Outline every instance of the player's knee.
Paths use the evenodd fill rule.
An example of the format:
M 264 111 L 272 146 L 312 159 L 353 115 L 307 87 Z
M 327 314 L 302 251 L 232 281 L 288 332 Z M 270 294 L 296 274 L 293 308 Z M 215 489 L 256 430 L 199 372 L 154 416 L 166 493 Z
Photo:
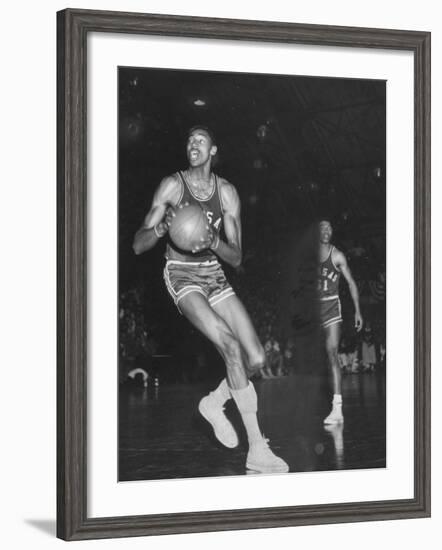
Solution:
M 222 334 L 220 348 L 221 346 L 221 351 L 229 367 L 231 365 L 241 364 L 241 350 L 240 345 L 238 341 L 231 332 L 226 331 Z
M 331 345 L 327 345 L 326 349 L 328 357 L 331 358 L 337 358 L 338 356 L 338 349 L 336 345 L 330 344 Z
M 266 356 L 263 348 L 261 347 L 255 351 L 253 355 L 249 357 L 249 367 L 252 372 L 256 372 L 260 370 L 265 365 L 266 361 Z

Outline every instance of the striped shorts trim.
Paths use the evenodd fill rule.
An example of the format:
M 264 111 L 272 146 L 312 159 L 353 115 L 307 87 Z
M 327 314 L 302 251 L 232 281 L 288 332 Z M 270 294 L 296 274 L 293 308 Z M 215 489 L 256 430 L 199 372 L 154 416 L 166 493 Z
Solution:
M 339 297 L 331 297 L 326 299 L 321 300 L 319 304 L 320 310 L 320 324 L 322 328 L 326 328 L 335 324 L 342 323 L 342 317 L 341 305 Z
M 163 275 L 166 287 L 173 300 L 178 309 L 180 300 L 192 292 L 197 292 L 203 295 L 208 301 L 211 306 L 215 306 L 227 298 L 236 294 L 227 281 L 221 266 L 217 260 L 198 263 L 194 262 L 185 262 L 170 260 L 166 262 Z

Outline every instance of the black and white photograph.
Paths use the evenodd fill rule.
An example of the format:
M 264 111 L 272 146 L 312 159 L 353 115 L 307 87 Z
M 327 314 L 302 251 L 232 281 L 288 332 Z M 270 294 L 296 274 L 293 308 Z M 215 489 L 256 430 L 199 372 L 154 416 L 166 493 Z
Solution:
M 192 478 L 386 468 L 386 369 L 386 80 L 378 80 L 130 67 L 118 67 L 118 311 L 114 312 L 118 330 L 118 478 L 119 482 Z
M 365 6 L 353 1 L 270 2 L 149 0 L 38 3 L 26 0 L 3 4 L 2 51 L 2 247 L 3 378 L 2 391 L 2 547 L 8 550 L 60 550 L 62 543 L 85 544 L 88 550 L 169 550 L 378 549 L 439 550 L 442 533 L 442 431 L 441 370 L 442 286 L 437 281 L 442 269 L 439 238 L 442 234 L 442 124 L 442 21 L 439 4 L 432 0 L 398 3 L 373 0 Z

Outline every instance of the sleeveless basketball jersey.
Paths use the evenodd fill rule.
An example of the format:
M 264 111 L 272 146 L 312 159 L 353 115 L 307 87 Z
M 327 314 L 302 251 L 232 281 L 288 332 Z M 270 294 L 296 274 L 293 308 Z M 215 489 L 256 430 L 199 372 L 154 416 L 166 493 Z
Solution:
M 339 294 L 339 286 L 340 272 L 333 262 L 332 257 L 334 246 L 331 246 L 330 252 L 326 260 L 320 263 L 318 277 L 318 284 L 319 300 L 327 300 L 333 298 L 338 298 Z
M 208 223 L 215 231 L 220 232 L 223 224 L 223 213 L 220 194 L 218 177 L 213 173 L 215 183 L 213 192 L 207 199 L 203 200 L 196 198 L 186 180 L 182 171 L 176 173 L 181 181 L 182 189 L 181 196 L 177 204 L 177 208 L 181 204 L 185 203 L 194 204 L 198 204 L 204 211 L 207 217 Z M 165 255 L 167 260 L 174 260 L 186 262 L 202 262 L 217 259 L 216 255 L 209 249 L 193 254 L 180 249 L 168 238 L 166 253 Z

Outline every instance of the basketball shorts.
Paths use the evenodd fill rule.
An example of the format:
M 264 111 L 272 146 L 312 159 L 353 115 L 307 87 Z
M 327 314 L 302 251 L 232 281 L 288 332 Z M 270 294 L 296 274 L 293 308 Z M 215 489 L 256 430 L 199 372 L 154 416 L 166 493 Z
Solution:
M 341 304 L 338 296 L 334 296 L 332 297 L 320 300 L 319 305 L 319 312 L 320 324 L 322 328 L 325 328 L 338 323 L 342 322 L 341 308 Z
M 227 281 L 221 266 L 217 260 L 210 260 L 203 262 L 186 262 L 175 260 L 167 260 L 164 270 L 164 278 L 167 289 L 179 310 L 179 301 L 185 296 L 192 292 L 198 292 L 204 296 L 212 307 L 229 297 L 235 294 L 235 292 Z

